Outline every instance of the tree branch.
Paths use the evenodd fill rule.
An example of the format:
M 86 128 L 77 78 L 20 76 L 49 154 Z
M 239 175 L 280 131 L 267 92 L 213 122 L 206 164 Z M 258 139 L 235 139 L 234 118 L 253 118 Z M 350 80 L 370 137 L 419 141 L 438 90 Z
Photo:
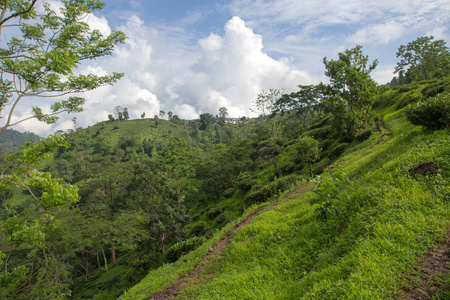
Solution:
M 35 200 L 39 202 L 39 200 L 34 194 L 29 187 L 23 184 L 11 181 L 0 177 L 0 180 L 8 183 L 14 185 L 20 186 L 26 188 L 28 191 L 32 196 Z
M 18 12 L 13 14 L 6 18 L 1 20 L 0 23 L 0 28 L 6 22 L 11 19 L 27 13 L 29 13 L 34 6 L 36 4 L 37 0 L 32 0 L 34 1 L 30 4 L 29 8 L 24 11 Z M 4 13 L 7 7 L 7 0 L 5 3 Z M 3 16 L 3 13 L 2 14 Z

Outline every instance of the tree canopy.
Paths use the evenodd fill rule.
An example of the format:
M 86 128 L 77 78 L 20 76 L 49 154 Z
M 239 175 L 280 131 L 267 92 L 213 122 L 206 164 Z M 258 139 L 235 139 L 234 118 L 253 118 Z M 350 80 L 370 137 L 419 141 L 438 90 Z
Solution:
M 31 116 L 16 121 L 13 116 L 19 102 L 25 98 L 36 97 L 50 98 L 92 90 L 103 85 L 113 84 L 124 75 L 119 73 L 103 76 L 92 74 L 77 74 L 73 72 L 83 61 L 92 60 L 107 55 L 111 55 L 115 46 L 125 41 L 125 35 L 119 31 L 113 31 L 109 36 L 105 37 L 97 30 L 91 30 L 85 19 L 89 14 L 102 8 L 104 3 L 97 1 L 80 0 L 74 1 L 63 1 L 63 7 L 58 11 L 49 3 L 43 3 L 43 13 L 38 13 L 36 6 L 37 1 L 11 0 L 1 2 L 3 8 L 0 19 L 0 33 L 8 37 L 7 41 L 2 42 L 0 50 L 0 67 L 1 77 L 0 112 L 7 110 L 5 114 L 6 119 L 1 128 L 0 133 L 10 127 L 29 119 L 35 118 L 46 123 L 54 123 L 58 119 L 57 115 L 63 112 L 72 113 L 82 111 L 82 106 L 85 102 L 84 98 L 77 96 L 69 96 L 62 100 L 53 102 L 49 111 L 45 111 L 40 107 L 34 104 L 30 109 Z M 21 31 L 12 30 L 17 26 Z
M 433 78 L 441 78 L 450 73 L 450 53 L 445 41 L 441 40 L 434 40 L 434 36 L 423 36 L 405 45 L 401 45 L 395 55 L 401 59 L 397 64 L 394 72 L 399 74 L 399 80 L 408 82 L 420 80 L 425 80 Z

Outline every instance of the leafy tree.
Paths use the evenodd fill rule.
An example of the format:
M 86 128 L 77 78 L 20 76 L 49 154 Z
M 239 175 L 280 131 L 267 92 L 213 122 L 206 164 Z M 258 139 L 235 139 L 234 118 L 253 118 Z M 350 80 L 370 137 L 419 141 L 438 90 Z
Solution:
M 359 45 L 354 48 L 348 49 L 343 52 L 338 53 L 338 60 L 329 60 L 325 57 L 323 60 L 326 70 L 325 74 L 330 78 L 330 94 L 329 103 L 333 106 L 345 103 L 346 107 L 359 122 L 361 128 L 365 127 L 370 122 L 371 118 L 372 105 L 375 99 L 375 95 L 377 91 L 377 83 L 371 78 L 370 74 L 376 67 L 378 63 L 375 59 L 371 64 L 367 55 L 363 55 L 362 46 Z
M 124 42 L 125 36 L 122 32 L 114 31 L 106 38 L 97 30 L 90 30 L 89 25 L 82 20 L 90 13 L 100 9 L 105 5 L 98 1 L 79 0 L 75 1 L 64 1 L 60 12 L 55 12 L 49 3 L 44 4 L 43 13 L 38 13 L 35 7 L 37 1 L 10 0 L 12 1 L 2 1 L 2 11 L 0 19 L 0 34 L 8 29 L 11 36 L 0 50 L 0 85 L 1 89 L 0 98 L 0 112 L 4 111 L 6 118 L 5 124 L 0 129 L 0 133 L 10 127 L 29 119 L 35 118 L 48 124 L 56 122 L 58 114 L 65 112 L 71 113 L 80 112 L 85 101 L 82 97 L 72 96 L 60 101 L 54 102 L 50 107 L 50 112 L 45 112 L 40 106 L 33 106 L 31 110 L 32 116 L 13 122 L 13 116 L 19 102 L 26 97 L 53 97 L 92 90 L 100 86 L 114 83 L 124 75 L 117 72 L 107 76 L 99 76 L 92 74 L 73 75 L 73 70 L 84 61 L 94 59 L 111 54 L 116 45 Z M 18 31 L 11 30 L 18 27 Z
M 115 117 L 118 121 L 119 123 L 121 119 L 122 121 L 123 119 L 123 108 L 120 106 L 116 106 L 115 108 L 114 106 L 113 112 Z
M 160 109 L 159 114 L 160 118 L 163 118 L 165 114 L 165 111 L 161 110 Z
M 109 121 L 113 122 L 114 120 L 115 122 L 115 119 L 113 115 L 111 114 L 109 114 L 108 117 Z
M 406 45 L 401 45 L 398 50 L 396 56 L 401 58 L 395 69 L 395 73 L 399 73 L 399 80 L 401 81 L 405 79 L 409 82 L 417 80 L 425 80 L 438 77 L 441 78 L 450 73 L 450 53 L 445 41 L 441 40 L 434 40 L 434 36 L 423 36 L 425 37 L 420 37 Z
M 125 108 L 123 110 L 123 118 L 124 120 L 128 120 L 129 119 L 129 115 L 128 110 L 129 109 Z
M 144 117 L 145 119 L 145 113 L 144 111 L 141 115 L 142 120 Z
M 221 107 L 219 110 L 219 118 L 224 119 L 228 116 L 228 111 L 226 107 Z
M 326 88 L 325 84 L 322 83 L 318 85 L 299 85 L 299 91 L 288 94 L 283 94 L 274 104 L 272 109 L 274 113 L 293 113 L 297 115 L 301 119 L 304 129 L 307 125 L 307 119 L 311 117 L 316 113 L 320 114 L 322 110 L 321 100 L 323 99 Z
M 259 95 L 258 93 L 257 99 L 253 104 L 253 108 L 251 108 L 252 111 L 258 113 L 262 116 L 266 116 L 268 114 L 272 112 L 273 106 L 275 104 L 276 100 L 280 98 L 281 94 L 281 91 L 277 89 L 271 89 L 267 92 L 268 91 L 262 91 Z
M 104 85 L 113 84 L 124 75 L 120 73 L 104 76 L 89 74 L 74 75 L 74 70 L 83 62 L 111 54 L 115 46 L 126 41 L 123 32 L 115 31 L 105 38 L 98 30 L 91 30 L 85 20 L 89 13 L 99 10 L 105 5 L 101 1 L 81 0 L 72 0 L 62 1 L 62 7 L 59 12 L 54 11 L 50 4 L 44 2 L 41 14 L 35 8 L 37 0 L 1 0 L 0 33 L 8 29 L 8 41 L 4 43 L 0 49 L 0 113 L 4 113 L 5 121 L 0 130 L 0 134 L 12 126 L 33 118 L 49 124 L 56 122 L 60 113 L 73 113 L 80 112 L 85 101 L 83 97 L 73 96 L 51 103 L 49 112 L 34 104 L 30 110 L 31 116 L 13 122 L 14 114 L 21 100 L 27 97 L 62 98 L 70 94 L 88 91 Z M 63 208 L 78 201 L 77 187 L 65 184 L 62 179 L 53 178 L 50 173 L 40 171 L 35 168 L 41 161 L 49 157 L 52 151 L 68 145 L 62 136 L 57 135 L 42 139 L 40 143 L 30 143 L 20 149 L 18 154 L 8 157 L 9 164 L 0 174 L 0 192 L 13 188 L 27 190 L 30 198 L 35 201 L 29 203 L 34 209 L 25 216 L 8 218 L 1 229 L 8 237 L 9 243 L 14 245 L 13 250 L 27 251 L 26 255 L 29 260 L 26 264 L 1 273 L 0 278 L 1 295 L 19 297 L 28 299 L 45 298 L 63 298 L 71 295 L 67 285 L 70 281 L 68 267 L 53 246 L 52 238 L 60 236 L 59 221 L 54 218 L 55 207 Z
M 168 119 L 169 121 L 172 119 L 173 115 L 173 114 L 170 110 L 168 113 Z
M 214 122 L 214 118 L 215 119 L 213 115 L 209 113 L 202 113 L 204 114 L 200 114 L 199 118 L 200 124 L 200 130 L 205 130 L 211 126 Z
M 308 163 L 309 170 L 311 178 L 312 176 L 313 178 L 312 168 L 311 164 L 317 160 L 319 159 L 319 153 L 320 155 L 319 146 L 319 142 L 316 140 L 310 137 L 306 136 L 307 137 L 300 138 L 298 142 L 298 146 L 299 154 L 302 160 L 306 163 Z

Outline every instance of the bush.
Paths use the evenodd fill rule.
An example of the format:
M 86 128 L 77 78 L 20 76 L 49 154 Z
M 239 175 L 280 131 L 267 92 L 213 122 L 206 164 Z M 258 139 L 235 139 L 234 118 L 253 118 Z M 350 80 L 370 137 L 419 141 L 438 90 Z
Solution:
M 257 185 L 252 188 L 245 198 L 245 204 L 250 205 L 257 203 L 261 203 L 267 201 L 271 198 L 276 195 L 280 192 L 284 191 L 292 187 L 302 177 L 297 175 L 289 175 L 281 178 L 277 180 L 264 185 Z
M 338 145 L 331 151 L 330 156 L 330 157 L 335 158 L 336 158 L 342 155 L 342 154 L 348 146 L 350 144 L 346 143 L 342 143 Z
M 212 220 L 213 219 L 220 215 L 223 211 L 223 209 L 221 208 L 214 207 L 210 209 L 209 209 L 207 213 L 207 217 Z
M 195 236 L 193 236 L 185 240 L 177 243 L 173 245 L 167 250 L 166 255 L 166 259 L 170 262 L 174 262 L 183 255 L 191 251 L 196 249 L 198 247 L 204 242 L 204 238 Z
M 405 109 L 406 115 L 409 122 L 415 125 L 423 126 L 425 128 L 431 130 L 438 130 L 444 128 L 450 128 L 450 93 L 441 93 L 435 97 L 429 98 L 424 101 L 413 104 L 408 105 Z
M 206 222 L 205 221 L 201 221 L 199 222 L 193 226 L 191 230 L 190 229 L 190 234 L 193 236 L 202 236 L 206 233 L 209 228 Z
M 368 139 L 372 134 L 372 133 L 371 129 L 367 129 L 363 131 L 362 132 L 355 136 L 355 140 L 359 142 L 362 142 Z

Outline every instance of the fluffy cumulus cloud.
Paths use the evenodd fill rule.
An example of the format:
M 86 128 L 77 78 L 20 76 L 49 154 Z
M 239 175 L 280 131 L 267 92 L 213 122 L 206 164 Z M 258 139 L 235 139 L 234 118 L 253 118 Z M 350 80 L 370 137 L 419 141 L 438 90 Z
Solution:
M 252 102 L 262 90 L 267 90 L 271 88 L 285 89 L 290 90 L 295 89 L 297 85 L 317 80 L 305 72 L 300 71 L 291 67 L 288 60 L 275 60 L 263 52 L 262 36 L 254 33 L 252 29 L 246 26 L 244 21 L 237 17 L 233 17 L 225 26 L 225 31 L 223 36 L 212 34 L 207 38 L 200 40 L 201 56 L 191 69 L 193 73 L 178 89 L 178 93 L 184 99 L 188 99 L 190 105 L 196 108 L 197 114 L 206 112 L 217 114 L 220 107 L 227 107 L 230 117 L 249 116 Z

